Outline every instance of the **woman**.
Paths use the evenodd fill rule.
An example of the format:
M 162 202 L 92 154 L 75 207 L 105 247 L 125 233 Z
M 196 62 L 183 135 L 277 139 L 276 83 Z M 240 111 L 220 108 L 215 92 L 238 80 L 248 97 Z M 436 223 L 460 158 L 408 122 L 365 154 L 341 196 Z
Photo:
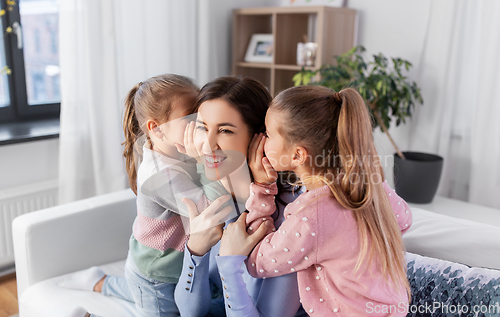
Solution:
M 182 316 L 224 316 L 224 309 L 227 316 L 287 316 L 306 315 L 300 307 L 297 279 L 295 274 L 269 279 L 255 279 L 249 275 L 244 264 L 245 256 L 233 256 L 217 257 L 220 245 L 219 241 L 222 235 L 222 224 L 191 235 L 186 245 L 182 272 L 175 293 L 175 300 Z M 240 212 L 244 211 L 244 203 L 249 196 L 249 177 L 248 166 L 244 164 L 226 177 L 223 166 L 232 165 L 241 156 L 247 157 L 248 148 L 254 134 L 265 131 L 264 119 L 269 104 L 272 98 L 262 84 L 250 78 L 222 77 L 209 83 L 202 88 L 197 99 L 198 116 L 196 124 L 196 135 L 194 141 L 205 163 L 205 168 L 210 179 L 210 168 L 217 167 L 221 181 L 226 188 L 234 194 Z M 285 205 L 294 199 L 293 193 L 281 191 L 277 200 L 278 210 L 273 216 L 276 228 L 283 222 L 283 210 Z M 226 297 L 213 300 L 222 288 L 222 280 L 226 289 Z M 236 217 L 226 222 L 234 222 Z M 187 203 L 193 209 L 193 204 Z

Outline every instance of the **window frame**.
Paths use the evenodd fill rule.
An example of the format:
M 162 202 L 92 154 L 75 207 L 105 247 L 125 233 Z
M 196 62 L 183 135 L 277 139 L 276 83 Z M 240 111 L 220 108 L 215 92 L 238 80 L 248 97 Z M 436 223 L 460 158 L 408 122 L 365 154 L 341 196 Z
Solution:
M 0 124 L 3 123 L 44 120 L 54 118 L 59 118 L 60 112 L 60 103 L 49 103 L 30 106 L 28 102 L 24 56 L 24 44 L 22 49 L 18 49 L 18 37 L 13 33 L 7 33 L 6 28 L 13 25 L 16 21 L 22 26 L 20 15 L 19 4 L 20 0 L 16 1 L 16 4 L 10 12 L 7 8 L 6 0 L 0 0 L 1 8 L 5 10 L 5 14 L 1 16 L 4 38 L 4 46 L 6 63 L 11 70 L 11 74 L 7 76 L 8 80 L 10 99 L 10 105 L 5 107 L 0 107 Z

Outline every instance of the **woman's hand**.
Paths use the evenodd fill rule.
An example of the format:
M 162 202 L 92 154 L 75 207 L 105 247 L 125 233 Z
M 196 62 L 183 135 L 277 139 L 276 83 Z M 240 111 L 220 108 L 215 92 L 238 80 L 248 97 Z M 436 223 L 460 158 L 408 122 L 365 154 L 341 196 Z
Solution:
M 237 221 L 228 225 L 224 232 L 221 240 L 221 244 L 219 252 L 219 256 L 238 255 L 243 255 L 248 256 L 257 243 L 264 237 L 267 231 L 267 221 L 263 222 L 259 227 L 252 235 L 248 235 L 246 231 L 246 222 L 247 212 L 241 214 Z
M 184 146 L 179 145 L 181 144 L 176 143 L 175 145 L 177 149 L 180 153 L 185 154 L 196 159 L 197 163 L 200 164 L 202 163 L 202 158 L 195 145 L 194 140 L 195 129 L 196 125 L 194 121 L 190 121 L 186 126 L 184 136 Z
M 189 211 L 190 217 L 190 237 L 188 241 L 187 246 L 192 254 L 198 256 L 202 256 L 208 252 L 221 238 L 224 225 L 223 220 L 230 214 L 233 209 L 233 206 L 227 206 L 218 212 L 218 209 L 232 197 L 229 194 L 218 198 L 206 209 L 199 214 L 195 203 L 187 198 L 182 199 Z
M 250 168 L 255 181 L 259 183 L 263 183 L 270 184 L 276 181 L 278 176 L 277 172 L 272 166 L 269 161 L 264 155 L 265 136 L 261 133 L 257 135 L 254 135 L 249 146 L 248 155 L 248 164 Z

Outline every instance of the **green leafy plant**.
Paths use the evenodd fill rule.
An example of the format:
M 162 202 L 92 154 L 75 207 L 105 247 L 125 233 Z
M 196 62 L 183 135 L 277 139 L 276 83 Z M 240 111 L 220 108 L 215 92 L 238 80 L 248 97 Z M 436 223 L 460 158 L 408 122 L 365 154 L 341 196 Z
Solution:
M 410 81 L 403 73 L 404 70 L 408 71 L 412 66 L 411 62 L 398 58 L 387 58 L 383 54 L 373 55 L 373 61 L 365 62 L 362 53 L 366 50 L 361 46 L 353 47 L 349 52 L 336 57 L 337 65 L 324 65 L 319 69 L 314 71 L 303 69 L 293 77 L 294 85 L 320 85 L 328 87 L 336 91 L 349 87 L 356 89 L 364 99 L 368 109 L 374 118 L 373 129 L 379 127 L 387 134 L 397 153 L 403 160 L 404 157 L 388 131 L 392 118 L 396 119 L 396 127 L 405 122 L 406 118 L 411 117 L 413 108 L 417 102 L 423 103 L 420 89 L 415 82 Z

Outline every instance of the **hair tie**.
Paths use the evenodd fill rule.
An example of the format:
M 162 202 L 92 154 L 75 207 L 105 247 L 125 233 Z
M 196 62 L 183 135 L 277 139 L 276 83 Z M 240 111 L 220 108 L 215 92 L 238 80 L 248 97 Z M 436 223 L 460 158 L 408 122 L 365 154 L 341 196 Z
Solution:
M 338 92 L 334 92 L 333 97 L 336 102 L 340 104 L 342 104 L 342 98 L 340 93 Z

